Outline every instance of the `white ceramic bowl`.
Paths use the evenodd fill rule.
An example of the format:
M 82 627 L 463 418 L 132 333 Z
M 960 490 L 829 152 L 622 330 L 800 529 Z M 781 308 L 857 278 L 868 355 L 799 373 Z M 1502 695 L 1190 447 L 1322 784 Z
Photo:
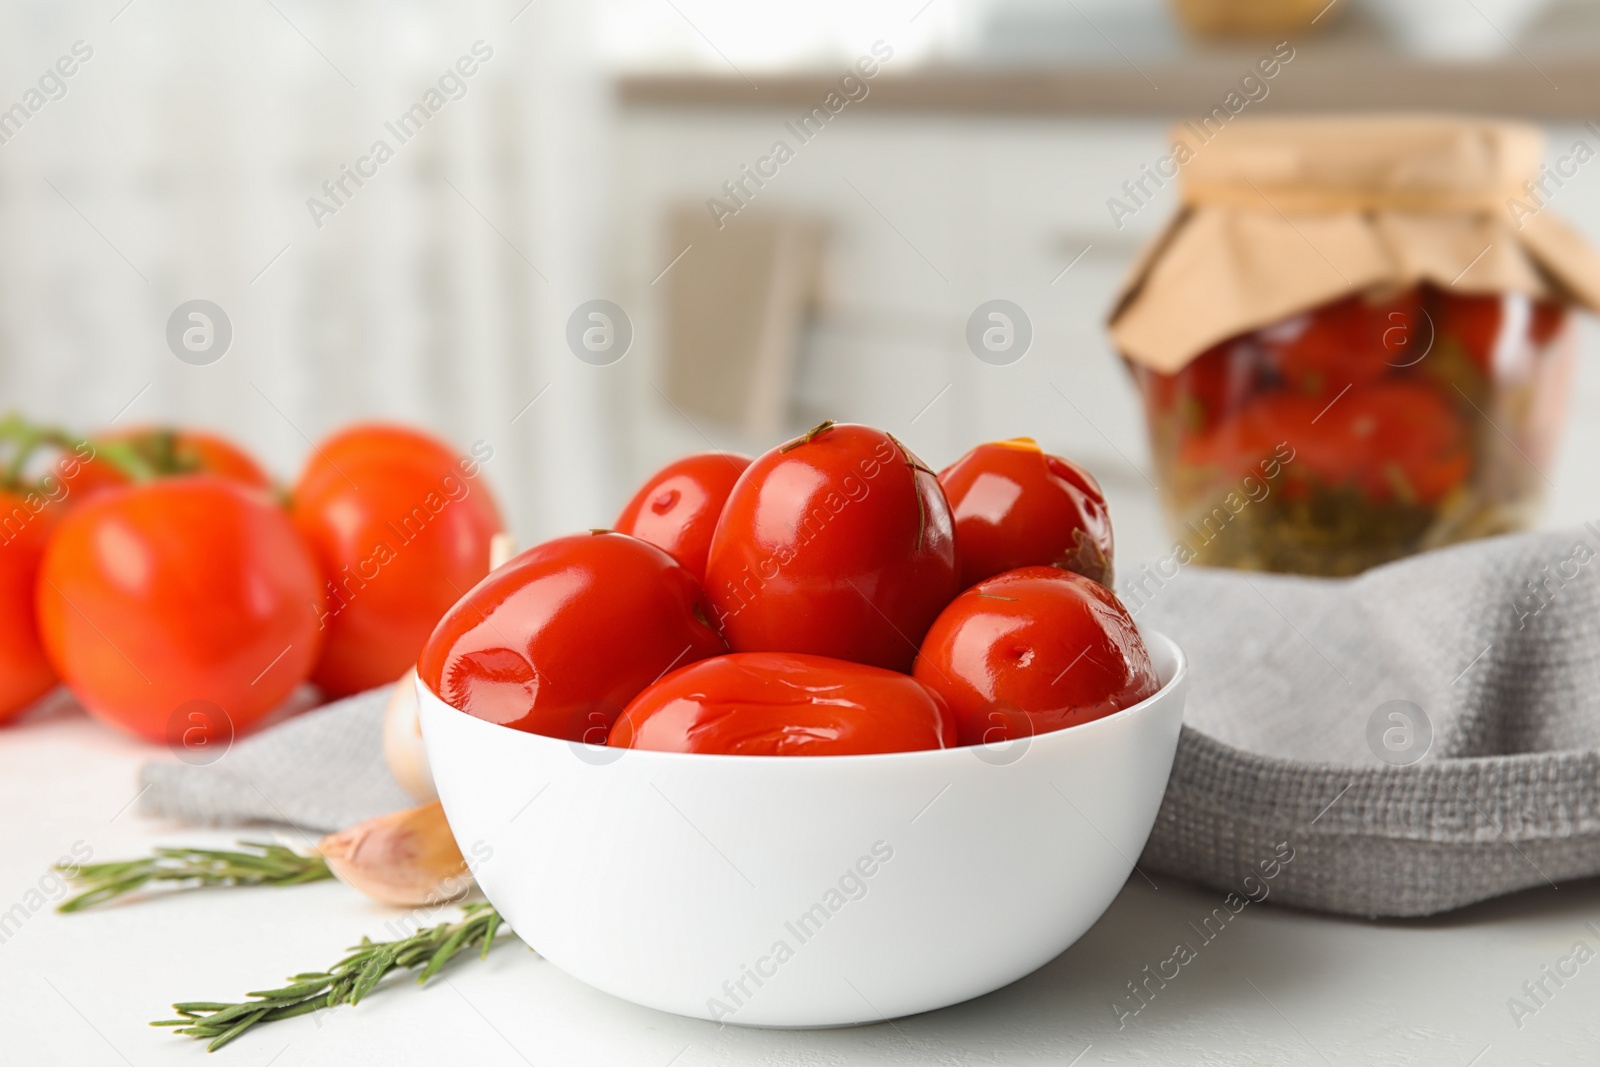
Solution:
M 522 939 L 566 973 L 628 1001 L 687 1016 L 754 1026 L 811 1027 L 864 1023 L 935 1009 L 990 992 L 1028 974 L 1066 949 L 1098 919 L 1126 881 L 1153 825 L 1175 756 L 1186 686 L 1182 651 L 1163 635 L 1145 633 L 1163 688 L 1147 701 L 1091 723 L 1002 745 L 879 755 L 788 758 L 683 754 L 606 749 L 511 730 L 458 712 L 419 684 L 421 725 L 435 781 L 452 829 L 485 894 Z

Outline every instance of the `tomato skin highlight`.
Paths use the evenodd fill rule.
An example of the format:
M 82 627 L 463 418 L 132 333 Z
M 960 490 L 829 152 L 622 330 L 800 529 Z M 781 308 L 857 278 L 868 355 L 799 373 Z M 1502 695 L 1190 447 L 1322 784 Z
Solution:
M 35 589 L 45 549 L 59 515 L 59 509 L 17 493 L 0 491 L 0 723 L 7 722 L 47 693 L 57 681 L 42 644 L 36 619 Z
M 1005 571 L 1032 565 L 1053 565 L 1079 573 L 1110 587 L 1113 579 L 1113 536 L 1104 493 L 1088 471 L 1062 457 L 1044 453 L 1031 438 L 980 444 L 938 474 L 953 513 L 962 589 Z
M 670 670 L 726 651 L 726 644 L 709 622 L 710 606 L 697 579 L 666 552 L 637 538 L 610 531 L 557 538 L 525 551 L 484 579 L 444 615 L 421 653 L 418 675 L 443 701 L 468 714 L 522 731 L 602 745 L 615 719 L 639 692 Z
M 932 626 L 918 657 L 913 676 L 944 698 L 955 717 L 961 745 L 998 742 L 1063 729 L 1100 718 L 1149 698 L 1161 687 L 1149 655 L 1131 617 L 1116 596 L 1097 582 L 1054 567 L 1019 568 L 979 583 L 956 598 Z
M 753 462 L 748 456 L 727 452 L 707 452 L 687 456 L 665 466 L 644 483 L 625 506 L 613 526 L 617 532 L 635 536 L 668 552 L 699 579 L 703 581 L 712 537 L 727 498 L 741 474 Z
M 739 477 L 713 534 L 705 583 L 729 646 L 736 652 L 799 652 L 842 659 L 908 672 L 924 632 L 959 587 L 953 519 L 936 476 L 888 434 L 863 425 L 826 423 L 809 434 L 763 454 Z
M 479 474 L 481 456 L 459 456 L 443 442 L 407 427 L 362 423 L 336 433 L 315 447 L 294 487 L 291 514 L 318 561 L 324 577 L 326 641 L 312 679 L 332 698 L 392 682 L 413 665 L 438 620 L 462 595 L 488 573 L 490 539 L 503 525 L 494 499 Z
M 322 644 L 317 622 L 321 581 L 314 562 L 286 515 L 266 494 L 211 475 L 189 475 L 102 491 L 63 517 L 43 558 L 37 590 L 38 620 L 43 643 L 60 677 L 93 715 L 150 740 L 173 742 L 167 731 L 175 709 L 191 701 L 208 701 L 222 710 L 236 733 L 245 733 L 279 705 L 307 676 Z
M 657 751 L 766 756 L 828 756 L 899 752 L 951 747 L 956 744 L 955 722 L 939 696 L 906 674 L 822 656 L 767 652 L 720 655 L 674 671 L 636 696 L 612 728 L 608 745 Z

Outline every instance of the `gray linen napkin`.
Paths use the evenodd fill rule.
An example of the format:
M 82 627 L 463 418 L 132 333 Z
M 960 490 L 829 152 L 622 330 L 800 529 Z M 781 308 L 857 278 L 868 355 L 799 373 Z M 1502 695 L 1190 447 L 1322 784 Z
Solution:
M 1521 889 L 1600 873 L 1600 527 L 1579 530 L 1498 538 L 1444 549 L 1339 581 L 1211 570 L 1162 561 L 1131 569 L 1119 590 L 1141 624 L 1173 636 L 1190 658 L 1192 685 L 1174 772 L 1140 867 L 1243 893 L 1270 863 L 1272 900 L 1313 909 L 1361 915 L 1413 916 L 1435 913 Z M 282 821 L 325 831 L 411 803 L 385 771 L 379 738 L 385 690 L 349 698 L 240 743 L 214 766 L 146 765 L 144 811 L 196 821 Z
M 330 831 L 416 804 L 390 776 L 382 750 L 382 726 L 390 689 L 386 686 L 336 701 L 237 742 L 223 755 L 202 765 L 174 760 L 149 761 L 141 769 L 140 812 L 203 825 L 250 823 L 284 823 L 315 831 Z
M 1600 526 L 1485 540 L 1413 557 L 1342 581 L 1194 569 L 1165 582 L 1155 569 L 1137 571 L 1122 594 L 1141 623 L 1171 635 L 1192 660 L 1192 686 L 1174 772 L 1143 862 L 1149 868 L 1234 892 L 1286 840 L 1296 851 L 1271 889 L 1275 900 L 1313 909 L 1364 915 L 1412 916 L 1436 913 L 1517 890 L 1600 873 Z

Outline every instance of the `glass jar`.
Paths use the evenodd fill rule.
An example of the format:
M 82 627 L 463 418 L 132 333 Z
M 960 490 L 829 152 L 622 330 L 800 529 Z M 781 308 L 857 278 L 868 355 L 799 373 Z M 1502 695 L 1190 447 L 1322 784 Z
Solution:
M 1388 292 L 1351 295 L 1218 343 L 1170 374 L 1129 361 L 1142 397 L 1161 495 L 1174 536 L 1200 564 L 1328 576 L 1348 575 L 1428 548 L 1526 528 L 1533 522 L 1559 431 L 1575 347 L 1566 304 L 1513 293 L 1467 293 L 1425 284 Z

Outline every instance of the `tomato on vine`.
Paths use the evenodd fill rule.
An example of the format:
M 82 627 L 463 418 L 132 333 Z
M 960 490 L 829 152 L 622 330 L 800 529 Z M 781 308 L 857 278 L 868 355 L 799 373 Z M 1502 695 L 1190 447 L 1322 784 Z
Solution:
M 314 561 L 281 508 L 265 493 L 210 474 L 175 477 L 105 490 L 65 514 L 45 550 L 37 587 L 37 618 L 42 641 L 53 667 L 82 704 L 95 716 L 147 739 L 179 743 L 170 733 L 184 706 L 198 702 L 219 712 L 235 732 L 244 733 L 273 711 L 306 678 L 322 644 L 317 622 L 322 585 Z
M 312 678 L 328 696 L 341 696 L 394 681 L 413 664 L 436 623 L 452 605 L 489 572 L 490 540 L 503 527 L 498 508 L 480 474 L 494 450 L 480 441 L 468 455 L 459 455 L 443 442 L 419 431 L 388 424 L 359 424 L 340 431 L 316 444 L 292 490 L 291 514 L 322 570 L 326 603 L 320 622 L 325 631 L 323 653 Z

